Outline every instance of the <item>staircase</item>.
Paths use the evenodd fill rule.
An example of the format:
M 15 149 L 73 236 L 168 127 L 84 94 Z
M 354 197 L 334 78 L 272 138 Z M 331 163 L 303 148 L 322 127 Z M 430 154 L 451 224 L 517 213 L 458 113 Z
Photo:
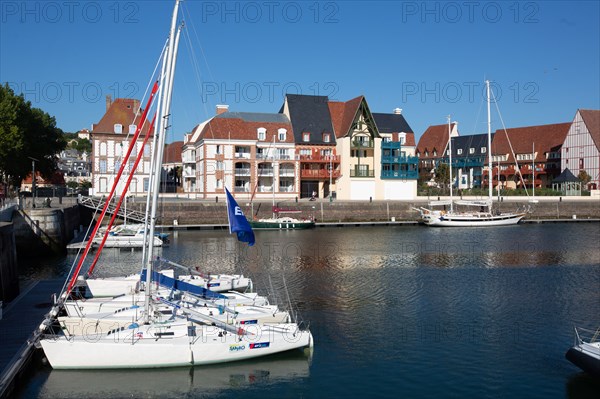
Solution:
M 123 219 L 127 216 L 127 220 L 130 220 L 142 223 L 144 222 L 145 214 L 141 212 L 129 210 L 126 215 L 123 206 L 118 210 L 117 216 Z M 96 198 L 90 197 L 81 196 L 79 202 L 82 205 L 95 210 L 98 209 L 102 209 L 105 200 Z M 114 214 L 116 206 L 112 201 L 107 208 L 107 213 Z

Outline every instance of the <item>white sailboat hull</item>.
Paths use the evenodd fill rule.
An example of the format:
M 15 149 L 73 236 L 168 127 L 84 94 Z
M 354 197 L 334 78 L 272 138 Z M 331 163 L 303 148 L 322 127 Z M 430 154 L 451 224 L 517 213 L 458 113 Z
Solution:
M 91 278 L 86 280 L 88 290 L 93 297 L 111 297 L 126 294 L 132 294 L 138 291 L 139 287 L 140 278 L 139 274 L 122 277 L 100 278 Z
M 527 214 L 506 214 L 494 215 L 487 213 L 449 214 L 451 213 L 441 214 L 430 213 L 429 215 L 423 217 L 423 220 L 426 225 L 444 227 L 476 227 L 516 225 Z
M 313 339 L 310 331 L 300 331 L 295 323 L 267 326 L 256 326 L 247 329 L 247 335 L 222 334 L 223 330 L 212 326 L 196 327 L 194 335 L 188 336 L 188 325 L 182 325 L 162 328 L 160 337 L 153 330 L 154 326 L 120 331 L 110 335 L 103 335 L 96 338 L 90 336 L 68 337 L 64 336 L 46 337 L 39 341 L 50 364 L 55 369 L 94 369 L 176 367 L 229 362 L 264 356 L 296 349 L 312 347 Z
M 216 292 L 221 292 L 235 290 L 243 290 L 251 286 L 252 283 L 250 278 L 245 277 L 242 275 L 224 275 L 210 276 L 210 278 L 206 278 L 192 275 L 181 275 L 177 278 L 181 281 L 191 284 Z

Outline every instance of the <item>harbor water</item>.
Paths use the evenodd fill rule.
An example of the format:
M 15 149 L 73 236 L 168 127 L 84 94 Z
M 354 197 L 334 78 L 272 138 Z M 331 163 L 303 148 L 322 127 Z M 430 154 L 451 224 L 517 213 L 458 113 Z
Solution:
M 226 231 L 171 231 L 171 245 L 160 250 L 160 256 L 207 273 L 243 272 L 253 278 L 257 290 L 282 307 L 290 306 L 310 327 L 316 343 L 312 354 L 297 352 L 256 360 L 211 366 L 155 370 L 81 371 L 57 371 L 40 361 L 18 392 L 19 398 L 227 398 L 336 398 L 340 397 L 423 398 L 600 398 L 600 384 L 569 363 L 563 355 L 573 343 L 573 327 L 600 328 L 600 223 L 556 224 L 529 224 L 497 228 L 428 228 L 421 226 L 398 226 L 347 228 L 320 228 L 302 231 L 258 231 L 254 248 L 240 243 Z M 141 251 L 115 250 L 105 252 L 97 276 L 117 275 L 138 271 Z M 22 278 L 32 280 L 67 276 L 74 255 L 62 258 L 42 260 L 23 269 Z

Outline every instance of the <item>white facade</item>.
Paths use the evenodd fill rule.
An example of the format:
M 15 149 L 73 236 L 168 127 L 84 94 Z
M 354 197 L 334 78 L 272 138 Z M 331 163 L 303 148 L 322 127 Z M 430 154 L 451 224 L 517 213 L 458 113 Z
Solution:
M 591 189 L 600 187 L 600 152 L 593 139 L 588 127 L 582 117 L 580 110 L 578 110 L 561 149 L 561 170 L 568 168 L 577 177 L 581 170 L 585 170 L 591 178 L 590 185 Z M 586 112 L 600 112 L 600 111 L 583 111 Z

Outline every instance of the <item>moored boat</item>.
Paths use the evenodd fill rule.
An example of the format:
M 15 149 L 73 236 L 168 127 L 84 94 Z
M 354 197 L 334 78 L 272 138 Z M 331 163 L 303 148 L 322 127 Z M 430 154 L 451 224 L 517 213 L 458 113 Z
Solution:
M 575 344 L 566 352 L 565 357 L 572 363 L 587 373 L 600 379 L 600 328 L 593 330 L 575 327 Z M 584 333 L 588 338 L 582 337 Z

